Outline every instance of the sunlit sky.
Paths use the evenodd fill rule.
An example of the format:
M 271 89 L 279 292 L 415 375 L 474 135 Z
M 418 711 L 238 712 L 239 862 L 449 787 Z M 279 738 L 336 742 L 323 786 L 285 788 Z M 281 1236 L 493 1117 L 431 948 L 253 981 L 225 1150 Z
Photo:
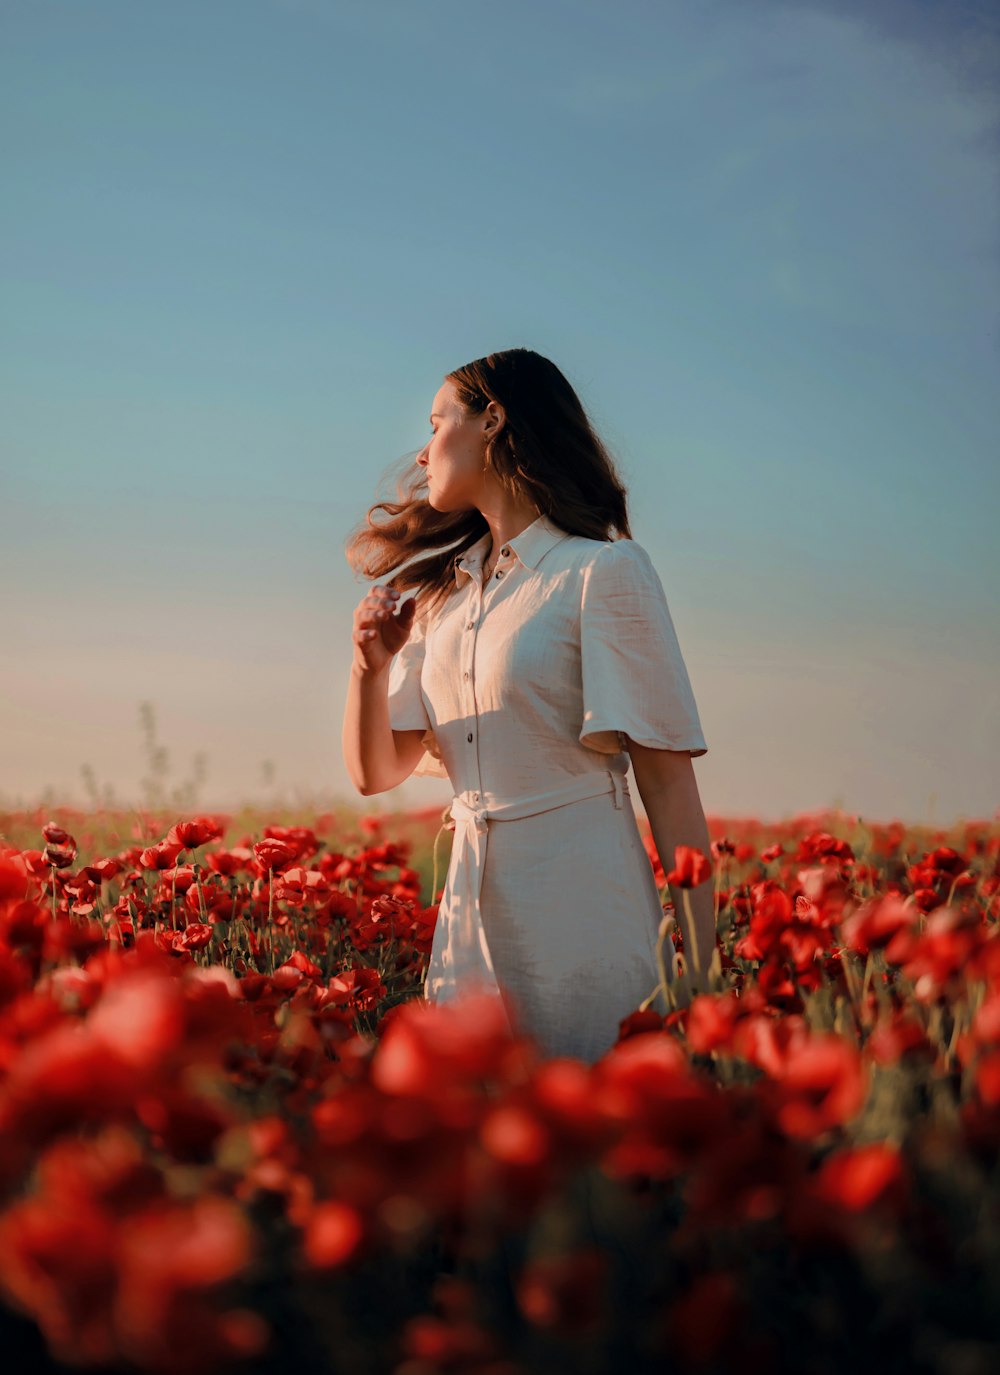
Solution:
M 0 799 L 83 803 L 82 765 L 121 801 L 138 801 L 146 772 L 138 704 L 152 702 L 175 786 L 206 756 L 203 808 L 252 799 L 338 797 L 374 808 L 448 802 L 448 782 L 422 778 L 373 800 L 354 794 L 339 748 L 355 606 L 367 589 L 344 558 L 345 541 L 402 461 L 427 442 L 429 405 L 446 371 L 497 348 L 531 346 L 562 367 L 618 461 L 631 495 L 632 534 L 650 553 L 664 583 L 710 749 L 694 766 L 707 813 L 777 818 L 834 804 L 871 819 L 942 822 L 994 813 L 1000 800 L 1000 534 L 998 31 L 990 5 L 896 3 L 648 3 L 583 0 L 0 0 L 0 115 L 5 191 L 0 230 L 0 561 Z

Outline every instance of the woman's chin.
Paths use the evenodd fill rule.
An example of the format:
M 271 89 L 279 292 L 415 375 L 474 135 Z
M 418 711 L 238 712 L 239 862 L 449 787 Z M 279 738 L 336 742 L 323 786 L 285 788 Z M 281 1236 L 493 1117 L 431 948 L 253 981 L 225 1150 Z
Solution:
M 470 511 L 476 508 L 473 502 L 449 499 L 446 493 L 436 490 L 434 486 L 430 484 L 426 498 L 427 504 L 433 509 L 442 513 L 455 513 L 461 511 Z

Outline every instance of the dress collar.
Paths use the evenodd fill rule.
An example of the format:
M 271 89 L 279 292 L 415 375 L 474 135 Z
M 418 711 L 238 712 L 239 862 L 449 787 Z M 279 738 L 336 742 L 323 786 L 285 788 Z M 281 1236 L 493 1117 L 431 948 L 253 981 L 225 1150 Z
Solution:
M 540 514 L 536 519 L 516 536 L 508 541 L 504 548 L 510 548 L 524 566 L 533 569 L 537 567 L 542 558 L 555 544 L 568 537 L 568 533 L 548 519 L 544 514 Z M 456 555 L 454 560 L 456 583 L 460 583 L 462 573 L 472 577 L 481 571 L 484 556 L 490 543 L 490 532 L 488 531 L 462 555 Z

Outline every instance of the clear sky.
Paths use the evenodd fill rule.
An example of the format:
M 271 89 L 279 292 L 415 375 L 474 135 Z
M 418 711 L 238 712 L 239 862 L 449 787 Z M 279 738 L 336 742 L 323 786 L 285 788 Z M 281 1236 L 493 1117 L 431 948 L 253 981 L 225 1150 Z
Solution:
M 0 797 L 83 802 L 82 764 L 126 801 L 138 798 L 144 768 L 138 704 L 152 702 L 177 783 L 206 755 L 205 806 L 264 796 L 339 796 L 373 806 L 448 802 L 447 782 L 414 779 L 385 799 L 356 799 L 339 752 L 353 609 L 367 588 L 347 567 L 344 542 L 401 463 L 427 442 L 429 405 L 446 371 L 492 350 L 521 345 L 549 355 L 567 374 L 618 461 L 631 495 L 632 535 L 650 551 L 667 593 L 710 749 L 695 765 L 706 811 L 778 817 L 834 803 L 873 819 L 934 820 L 991 815 L 1000 803 L 1000 462 L 999 33 L 993 5 L 925 2 L 525 0 L 0 0 L 0 104 L 4 199 L 0 223 Z

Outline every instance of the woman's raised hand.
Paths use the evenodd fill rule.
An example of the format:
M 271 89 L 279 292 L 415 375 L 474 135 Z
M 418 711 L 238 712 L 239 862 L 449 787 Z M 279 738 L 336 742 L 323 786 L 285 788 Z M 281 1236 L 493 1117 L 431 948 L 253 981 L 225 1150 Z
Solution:
M 399 607 L 399 590 L 388 586 L 374 586 L 361 601 L 354 613 L 354 664 L 363 671 L 374 672 L 385 667 L 406 642 L 412 629 L 417 598 L 411 598 Z

